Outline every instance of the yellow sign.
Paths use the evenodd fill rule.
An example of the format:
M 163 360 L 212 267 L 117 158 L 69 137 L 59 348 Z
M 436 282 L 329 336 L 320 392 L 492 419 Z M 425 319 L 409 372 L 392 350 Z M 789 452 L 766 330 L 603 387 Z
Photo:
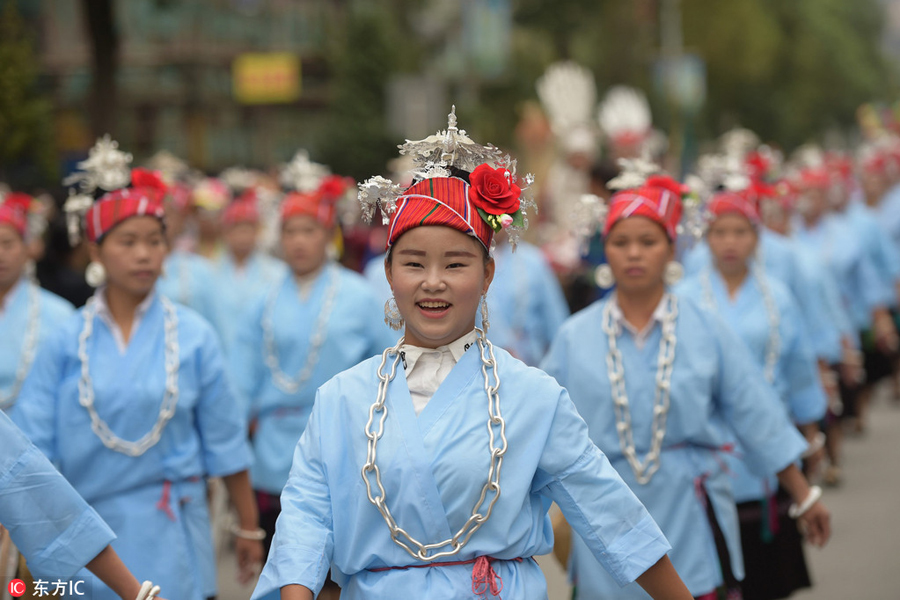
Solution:
M 243 104 L 266 104 L 287 103 L 295 101 L 301 96 L 301 68 L 299 56 L 289 53 L 248 53 L 239 55 L 233 62 L 233 93 L 236 100 Z

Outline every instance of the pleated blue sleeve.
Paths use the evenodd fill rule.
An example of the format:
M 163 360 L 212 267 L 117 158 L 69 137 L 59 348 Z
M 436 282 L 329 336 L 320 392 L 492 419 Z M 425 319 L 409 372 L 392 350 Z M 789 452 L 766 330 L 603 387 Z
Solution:
M 32 573 L 37 577 L 67 579 L 73 576 L 115 539 L 113 532 L 94 510 L 81 497 L 47 459 L 5 415 L 0 411 L 0 484 L 0 523 L 9 530 L 13 542 L 25 558 Z
M 620 586 L 630 583 L 661 559 L 671 548 L 664 535 L 644 506 L 622 479 L 603 453 L 590 441 L 587 425 L 578 413 L 567 392 L 562 389 L 534 482 L 535 488 L 557 503 L 571 526 L 583 539 L 594 555 Z

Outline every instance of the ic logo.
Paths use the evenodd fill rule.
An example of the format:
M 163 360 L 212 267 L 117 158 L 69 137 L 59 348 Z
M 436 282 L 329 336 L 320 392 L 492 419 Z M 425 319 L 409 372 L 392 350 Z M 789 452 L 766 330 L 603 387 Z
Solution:
M 26 584 L 20 579 L 14 579 L 10 581 L 8 587 L 8 591 L 11 596 L 16 598 L 20 597 L 24 595 L 26 591 Z

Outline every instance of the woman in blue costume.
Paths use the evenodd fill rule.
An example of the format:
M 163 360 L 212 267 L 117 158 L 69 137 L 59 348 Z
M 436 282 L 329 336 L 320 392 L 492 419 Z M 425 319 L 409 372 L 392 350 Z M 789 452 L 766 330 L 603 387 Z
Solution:
M 74 313 L 74 308 L 65 300 L 39 287 L 38 283 L 27 276 L 26 267 L 29 259 L 28 244 L 31 239 L 40 234 L 30 211 L 33 200 L 25 194 L 11 193 L 5 196 L 0 193 L 0 338 L 4 341 L 0 346 L 0 411 L 10 412 L 30 371 L 39 346 L 57 327 Z
M 221 327 L 217 311 L 215 281 L 211 262 L 204 257 L 189 251 L 183 244 L 183 236 L 190 209 L 190 190 L 185 184 L 176 184 L 168 190 L 166 206 L 166 229 L 170 250 L 165 262 L 162 275 L 157 283 L 157 290 L 176 302 L 193 309 L 206 319 L 217 330 Z
M 117 537 L 110 528 L 59 473 L 46 458 L 4 414 L 0 412 L 0 437 L 4 442 L 0 450 L 0 521 L 26 560 L 30 572 L 41 579 L 69 581 L 82 569 L 86 568 L 103 581 L 123 600 L 147 600 L 159 592 L 148 582 L 140 585 L 109 544 Z M 90 592 L 79 585 L 78 589 L 90 596 Z
M 796 240 L 821 257 L 837 280 L 841 298 L 855 330 L 854 338 L 871 342 L 865 347 L 867 364 L 878 351 L 891 352 L 897 343 L 897 332 L 888 308 L 895 297 L 895 290 L 880 274 L 869 248 L 870 240 L 860 236 L 858 230 L 839 214 L 831 212 L 828 195 L 832 185 L 832 176 L 823 165 L 805 167 L 799 172 L 798 185 L 800 189 L 799 213 L 792 224 Z M 871 389 L 865 380 L 853 394 L 846 394 L 843 416 L 857 418 L 857 425 L 862 423 L 858 418 L 862 415 Z
M 817 424 L 826 411 L 826 400 L 816 362 L 801 325 L 799 311 L 788 289 L 779 281 L 754 268 L 754 255 L 758 244 L 760 223 L 756 194 L 751 188 L 738 191 L 722 191 L 713 196 L 708 207 L 712 220 L 706 236 L 714 264 L 678 286 L 675 291 L 680 297 L 689 298 L 722 318 L 745 343 L 765 379 L 776 391 L 786 413 L 805 435 L 813 452 L 807 451 L 803 457 L 820 456 L 824 440 Z M 734 452 L 726 455 L 738 508 L 745 573 L 742 588 L 744 600 L 772 600 L 789 596 L 794 591 L 811 585 L 798 529 L 788 514 L 790 499 L 786 491 L 778 486 L 775 474 L 761 478 L 751 473 L 740 458 L 744 451 L 737 442 Z
M 253 598 L 280 589 L 283 599 L 310 598 L 321 589 L 329 565 L 345 599 L 443 598 L 460 597 L 546 598 L 546 583 L 533 555 L 548 553 L 553 541 L 547 510 L 555 499 L 604 565 L 623 585 L 636 579 L 656 598 L 690 599 L 665 555 L 669 547 L 650 517 L 591 442 L 565 391 L 550 378 L 492 346 L 475 323 L 476 310 L 488 288 L 495 268 L 488 252 L 494 230 L 520 221 L 519 187 L 515 185 L 514 166 L 502 160 L 495 149 L 475 144 L 456 128 L 453 113 L 447 133 L 404 146 L 417 160 L 420 180 L 404 191 L 382 177 L 363 183 L 360 196 L 370 217 L 377 201 L 390 216 L 391 230 L 385 270 L 395 296 L 384 315 L 398 330 L 405 322 L 405 338 L 381 354 L 337 376 L 320 388 L 309 422 L 297 446 L 271 552 Z
M 236 340 L 238 326 L 244 313 L 282 279 L 286 270 L 282 262 L 257 249 L 260 217 L 255 197 L 252 193 L 245 195 L 229 204 L 222 214 L 223 238 L 225 249 L 213 262 L 216 300 L 216 315 L 219 320 L 219 330 L 226 355 L 230 354 Z
M 603 230 L 607 257 L 616 292 L 570 318 L 562 327 L 542 366 L 568 389 L 580 414 L 585 418 L 592 440 L 607 453 L 613 466 L 648 509 L 673 544 L 672 561 L 691 593 L 698 598 L 713 598 L 723 583 L 734 597 L 743 573 L 737 516 L 730 481 L 722 459 L 730 436 L 723 425 L 728 425 L 739 437 L 748 466 L 760 477 L 775 472 L 797 504 L 801 522 L 813 544 L 823 544 L 829 536 L 829 513 L 817 499 L 820 491 L 810 487 L 794 463 L 808 446 L 790 422 L 773 391 L 767 386 L 748 351 L 720 319 L 703 311 L 698 305 L 669 291 L 666 282 L 675 279 L 674 248 L 681 211 L 681 185 L 666 177 L 653 176 L 637 187 L 615 194 Z M 636 586 L 623 587 L 597 567 L 597 560 L 581 540 L 574 539 L 570 569 L 578 598 L 646 598 L 645 592 Z
M 281 204 L 281 245 L 284 258 L 290 269 L 288 274 L 246 313 L 239 326 L 237 338 L 230 360 L 232 374 L 247 408 L 253 434 L 254 463 L 251 472 L 260 510 L 260 523 L 267 533 L 265 544 L 268 549 L 280 509 L 279 497 L 288 479 L 293 451 L 305 427 L 314 403 L 316 389 L 336 374 L 382 351 L 385 346 L 394 345 L 398 336 L 370 316 L 382 307 L 362 277 L 329 259 L 329 243 L 335 236 L 337 202 L 352 184 L 337 176 L 317 177 L 309 182 L 308 169 L 299 164 L 308 160 L 301 152 L 285 171 L 283 179 L 290 179 L 292 188 Z
M 206 498 L 206 477 L 222 476 L 240 517 L 235 547 L 242 576 L 249 579 L 253 564 L 262 558 L 261 536 L 248 471 L 250 460 L 245 421 L 227 384 L 220 347 L 212 328 L 198 315 L 154 291 L 166 251 L 162 201 L 165 187 L 155 174 L 127 167 L 130 158 L 106 137 L 95 146 L 76 177 L 86 194 L 96 186 L 109 191 L 93 204 L 88 196 L 84 221 L 93 262 L 88 273 L 93 284 L 105 283 L 83 309 L 57 330 L 40 351 L 14 411 L 12 418 L 118 535 L 112 545 L 127 566 L 153 579 L 173 598 L 200 600 L 216 595 L 215 567 Z M 92 582 L 94 599 L 111 598 L 114 592 L 98 581 Z

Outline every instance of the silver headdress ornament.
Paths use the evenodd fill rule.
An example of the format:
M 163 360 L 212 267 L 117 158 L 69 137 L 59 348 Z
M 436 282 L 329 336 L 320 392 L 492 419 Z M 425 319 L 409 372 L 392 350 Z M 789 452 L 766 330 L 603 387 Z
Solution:
M 458 128 L 454 104 L 448 116 L 448 128 L 422 140 L 415 141 L 409 140 L 399 146 L 400 154 L 411 158 L 413 162 L 412 174 L 415 181 L 439 177 L 450 177 L 454 169 L 471 172 L 480 165 L 489 164 L 496 168 L 503 168 L 510 172 L 512 180 L 516 181 L 516 160 L 493 145 L 481 145 L 469 138 L 466 131 Z M 371 222 L 376 208 L 381 210 L 383 222 L 386 226 L 397 207 L 397 201 L 403 194 L 405 188 L 382 176 L 375 176 L 359 184 L 358 199 L 361 205 L 362 217 L 366 222 Z M 534 183 L 534 176 L 528 173 L 524 178 L 524 185 L 520 186 L 523 193 L 520 198 L 521 222 L 511 225 L 506 229 L 511 245 L 515 246 L 521 234 L 528 226 L 527 209 L 537 209 L 536 202 L 524 195 L 525 190 Z
M 591 152 L 595 149 L 597 133 L 593 117 L 596 104 L 596 87 L 594 77 L 590 70 L 572 61 L 563 61 L 551 64 L 535 84 L 538 96 L 550 122 L 552 131 L 567 151 Z
M 491 144 L 485 145 L 478 144 L 468 137 L 465 130 L 458 129 L 454 104 L 448 116 L 448 128 L 422 140 L 416 141 L 407 140 L 405 144 L 399 146 L 400 154 L 412 157 L 414 164 L 413 175 L 418 178 L 425 179 L 436 177 L 449 177 L 451 167 L 470 172 L 480 164 L 489 163 L 499 163 L 503 153 Z
M 132 155 L 118 150 L 118 143 L 107 134 L 100 138 L 90 150 L 87 159 L 76 164 L 79 170 L 64 179 L 63 184 L 69 186 L 78 184 L 78 191 L 70 188 L 68 198 L 63 207 L 66 216 L 69 241 L 73 247 L 81 241 L 81 227 L 84 216 L 94 202 L 93 195 L 97 189 L 107 192 L 127 187 L 131 181 L 131 169 Z
M 646 156 L 635 158 L 621 158 L 617 162 L 621 169 L 620 174 L 607 183 L 607 188 L 611 190 L 622 190 L 636 188 L 644 184 L 650 176 L 663 173 L 661 167 Z
M 696 177 L 701 181 L 691 180 L 697 184 L 701 183 L 698 190 L 706 193 L 704 195 L 710 195 L 719 189 L 734 192 L 739 192 L 749 187 L 751 183 L 750 175 L 741 155 L 724 153 L 726 154 L 709 154 L 701 156 L 698 160 Z
M 752 131 L 745 128 L 735 128 L 728 131 L 721 136 L 719 140 L 720 151 L 725 154 L 739 157 L 742 159 L 755 149 L 760 145 L 760 138 Z
M 233 166 L 227 168 L 219 174 L 219 179 L 230 188 L 239 194 L 253 187 L 259 183 L 260 177 L 256 171 L 243 167 L 237 166 Z
M 609 203 L 602 198 L 593 194 L 583 194 L 575 204 L 570 214 L 571 231 L 578 240 L 582 254 L 587 252 L 590 238 L 602 229 L 609 212 Z M 648 158 L 621 158 L 617 162 L 621 169 L 620 174 L 607 183 L 607 188 L 611 190 L 623 190 L 637 188 L 644 184 L 650 176 L 662 173 L 661 167 Z
M 190 173 L 190 168 L 187 163 L 167 150 L 160 150 L 146 161 L 146 166 L 151 170 L 159 172 L 163 178 L 167 183 L 171 183 L 184 177 Z
M 797 148 L 791 156 L 791 161 L 793 165 L 799 168 L 823 168 L 825 165 L 825 156 L 823 150 L 818 145 L 809 143 Z
M 331 174 L 330 170 L 327 166 L 310 161 L 307 150 L 299 150 L 285 167 L 280 171 L 279 180 L 283 187 L 303 193 L 309 193 L 315 191 L 320 185 L 325 177 Z
M 652 116 L 646 96 L 639 90 L 630 87 L 618 85 L 611 88 L 598 108 L 597 118 L 601 129 L 608 138 L 613 140 L 627 137 L 640 141 L 651 132 L 652 124 Z

